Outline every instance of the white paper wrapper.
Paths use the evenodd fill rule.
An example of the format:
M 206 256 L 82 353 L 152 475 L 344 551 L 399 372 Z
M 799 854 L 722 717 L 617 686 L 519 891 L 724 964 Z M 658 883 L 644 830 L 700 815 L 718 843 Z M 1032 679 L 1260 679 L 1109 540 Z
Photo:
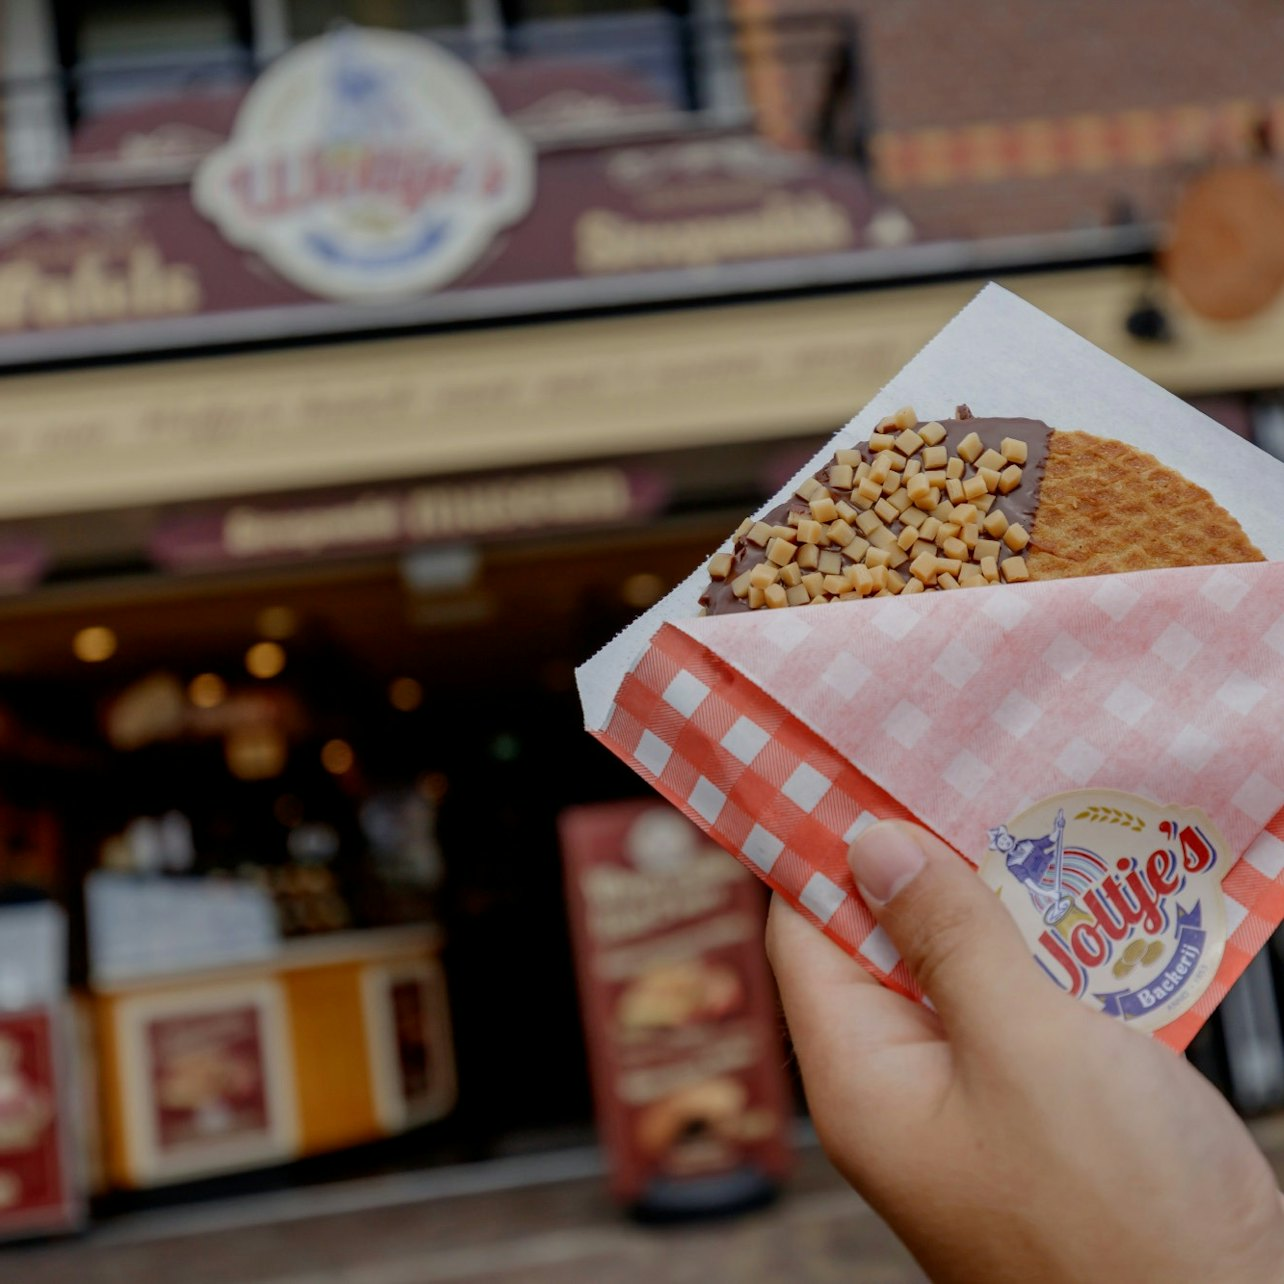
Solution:
M 830 604 L 823 612 L 793 610 L 698 618 L 704 565 L 577 672 L 587 728 L 885 982 L 913 995 L 914 985 L 849 882 L 843 854 L 853 834 L 877 817 L 912 816 L 957 847 L 1006 898 L 1041 964 L 1059 984 L 1180 1048 L 1284 916 L 1284 531 L 1284 466 L 1006 292 L 990 285 L 760 511 L 766 513 L 830 460 L 834 447 L 863 442 L 882 417 L 909 403 L 925 418 L 945 418 L 963 401 L 980 417 L 1027 417 L 1128 442 L 1203 485 L 1239 522 L 1269 562 L 1169 570 Z

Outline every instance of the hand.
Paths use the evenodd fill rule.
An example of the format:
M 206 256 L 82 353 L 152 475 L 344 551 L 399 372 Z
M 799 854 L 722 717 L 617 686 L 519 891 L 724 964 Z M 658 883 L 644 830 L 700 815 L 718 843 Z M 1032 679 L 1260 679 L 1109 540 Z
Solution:
M 817 1131 L 833 1164 L 886 1220 L 937 1284 L 1184 1281 L 1232 1284 L 1284 1279 L 1284 1208 L 1272 1172 L 1238 1118 L 1212 1086 L 1171 1050 L 1058 992 L 1038 970 L 1008 913 L 969 867 L 940 841 L 915 825 L 883 821 L 859 836 L 848 859 L 864 897 L 936 1010 L 932 1011 L 883 987 L 777 896 L 773 902 L 766 939 Z

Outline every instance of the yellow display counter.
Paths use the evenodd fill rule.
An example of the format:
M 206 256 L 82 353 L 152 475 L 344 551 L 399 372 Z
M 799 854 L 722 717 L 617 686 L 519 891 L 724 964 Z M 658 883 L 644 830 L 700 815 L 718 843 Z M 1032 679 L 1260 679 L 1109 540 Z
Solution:
M 349 932 L 286 943 L 270 961 L 102 986 L 92 998 L 100 1071 L 102 1128 L 107 1180 L 114 1187 L 140 1188 L 277 1163 L 386 1136 L 445 1115 L 455 1103 L 456 1085 L 447 996 L 439 958 L 440 935 L 433 927 L 411 927 Z

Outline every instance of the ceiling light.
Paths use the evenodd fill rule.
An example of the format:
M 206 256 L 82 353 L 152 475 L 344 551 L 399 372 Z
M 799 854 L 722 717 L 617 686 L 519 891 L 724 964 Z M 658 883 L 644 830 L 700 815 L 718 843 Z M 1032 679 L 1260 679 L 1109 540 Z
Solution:
M 263 641 L 255 644 L 248 649 L 245 656 L 245 667 L 252 677 L 267 679 L 277 676 L 285 667 L 286 653 L 278 643 L 271 641 Z
M 263 608 L 256 617 L 256 628 L 261 637 L 279 641 L 290 638 L 297 632 L 299 624 L 298 615 L 294 608 L 279 605 Z
M 191 703 L 198 708 L 207 709 L 215 708 L 225 700 L 227 693 L 227 686 L 223 679 L 215 673 L 202 673 L 192 679 L 188 687 L 188 697 Z
M 343 775 L 352 768 L 355 760 L 352 748 L 346 741 L 339 739 L 334 739 L 327 742 L 323 747 L 321 753 L 321 761 L 325 770 L 335 775 Z
M 621 596 L 629 606 L 640 608 L 649 607 L 662 597 L 668 585 L 659 575 L 652 573 L 636 573 L 625 578 L 620 587 Z
M 423 700 L 423 688 L 420 682 L 410 677 L 398 677 L 391 682 L 388 689 L 388 698 L 393 707 L 402 712 L 410 712 L 419 708 Z
M 105 661 L 114 654 L 117 648 L 117 636 L 111 629 L 104 626 L 91 626 L 79 630 L 73 638 L 72 647 L 74 653 L 80 660 L 91 663 Z

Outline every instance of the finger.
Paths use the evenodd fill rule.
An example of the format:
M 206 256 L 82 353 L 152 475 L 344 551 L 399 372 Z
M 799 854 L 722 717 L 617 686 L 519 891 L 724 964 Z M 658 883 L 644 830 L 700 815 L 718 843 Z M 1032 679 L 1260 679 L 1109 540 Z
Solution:
M 926 829 L 904 822 L 884 820 L 864 831 L 851 846 L 848 863 L 865 900 L 953 1037 L 958 1033 L 992 1027 L 997 1012 L 1008 1012 L 1020 1020 L 1051 995 L 1015 924 L 994 893 L 965 861 Z
M 897 1147 L 904 1145 L 912 1125 L 932 1112 L 949 1082 L 950 1052 L 939 1018 L 927 1008 L 883 986 L 778 895 L 772 897 L 766 940 L 813 1121 L 824 1149 L 847 1178 L 868 1194 L 880 1163 L 889 1163 Z
M 792 1040 L 805 1076 L 810 1079 L 809 1066 L 836 1066 L 850 1074 L 855 1064 L 884 1048 L 927 1039 L 938 1040 L 943 1036 L 937 1016 L 921 1005 L 885 987 L 778 895 L 772 897 L 766 932 L 767 954 L 775 974 Z

